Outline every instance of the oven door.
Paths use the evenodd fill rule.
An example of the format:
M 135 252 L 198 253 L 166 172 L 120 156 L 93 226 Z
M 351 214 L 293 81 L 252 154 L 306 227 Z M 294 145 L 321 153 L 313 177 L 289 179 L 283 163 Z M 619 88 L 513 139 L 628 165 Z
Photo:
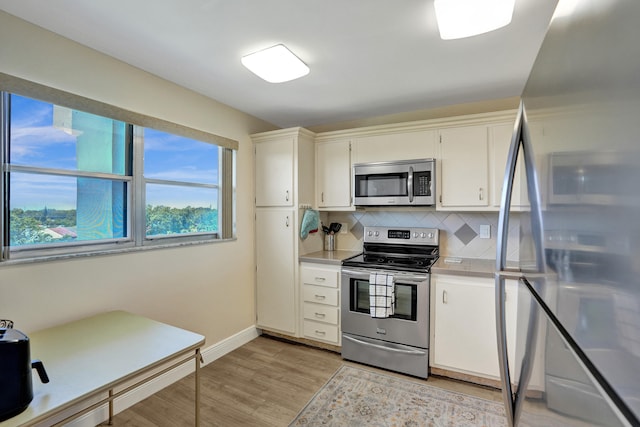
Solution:
M 342 320 L 341 325 L 343 333 L 416 347 L 428 349 L 429 337 L 429 274 L 424 274 L 343 267 L 341 281 L 341 306 Z M 376 272 L 394 275 L 396 302 L 393 315 L 387 318 L 372 318 L 369 309 L 369 275 Z

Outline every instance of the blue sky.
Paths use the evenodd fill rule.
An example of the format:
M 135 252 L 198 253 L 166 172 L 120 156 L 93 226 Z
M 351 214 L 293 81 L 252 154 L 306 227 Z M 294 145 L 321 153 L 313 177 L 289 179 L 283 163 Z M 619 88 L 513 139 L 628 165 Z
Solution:
M 62 129 L 54 127 L 54 107 L 50 104 L 12 94 L 11 117 L 11 139 L 10 156 L 11 164 L 70 170 L 77 170 L 76 143 L 76 135 L 80 131 L 73 129 Z M 145 177 L 150 178 L 213 184 L 217 183 L 218 153 L 216 146 L 145 128 Z M 63 209 L 75 209 L 76 187 L 74 178 L 29 174 L 13 173 L 11 183 L 11 208 L 42 209 L 45 205 L 50 208 Z M 149 200 L 176 207 L 216 205 L 216 199 L 208 203 L 207 199 L 215 193 L 210 190 L 196 194 L 181 187 L 154 186 L 153 192 L 150 188 Z

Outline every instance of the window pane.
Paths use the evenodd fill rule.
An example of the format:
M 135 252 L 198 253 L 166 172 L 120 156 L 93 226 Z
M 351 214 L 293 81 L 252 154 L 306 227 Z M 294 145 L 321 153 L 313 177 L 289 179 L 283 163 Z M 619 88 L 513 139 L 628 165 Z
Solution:
M 148 178 L 186 182 L 209 184 L 218 184 L 218 154 L 219 146 L 151 129 L 145 127 L 144 132 L 144 176 Z
M 218 232 L 218 189 L 152 184 L 146 184 L 146 236 L 184 234 L 202 232 Z
M 15 165 L 120 174 L 127 174 L 126 157 L 126 125 L 122 122 L 16 95 L 11 95 L 10 163 Z
M 127 236 L 126 212 L 127 186 L 124 182 L 90 178 L 63 177 L 47 175 L 11 172 L 10 177 L 10 214 L 9 233 L 11 246 L 20 246 L 45 243 L 57 243 L 122 238 Z

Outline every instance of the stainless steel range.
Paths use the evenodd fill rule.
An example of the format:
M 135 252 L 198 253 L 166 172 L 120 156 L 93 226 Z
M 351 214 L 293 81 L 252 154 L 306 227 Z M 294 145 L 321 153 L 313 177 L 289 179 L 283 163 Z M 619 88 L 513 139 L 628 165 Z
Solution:
M 364 227 L 364 254 L 343 261 L 341 279 L 342 358 L 424 378 L 428 378 L 430 268 L 439 256 L 439 230 L 427 228 Z

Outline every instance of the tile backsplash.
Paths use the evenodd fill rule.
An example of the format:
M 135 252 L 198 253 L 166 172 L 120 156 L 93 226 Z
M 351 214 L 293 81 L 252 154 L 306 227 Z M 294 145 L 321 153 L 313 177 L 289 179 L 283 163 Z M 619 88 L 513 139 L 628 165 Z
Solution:
M 364 227 L 368 226 L 407 227 L 424 227 L 440 229 L 440 256 L 488 259 L 495 259 L 496 253 L 496 238 L 498 219 L 498 212 L 479 213 L 471 212 L 444 212 L 414 208 L 403 210 L 359 210 L 352 212 L 321 212 L 321 221 L 326 225 L 332 222 L 338 222 L 346 225 L 347 233 L 339 233 L 336 237 L 336 243 L 337 249 L 362 251 Z M 516 261 L 518 257 L 517 237 L 519 232 L 519 219 L 517 214 L 511 214 L 510 219 L 510 224 L 507 260 Z M 480 238 L 481 226 L 489 226 L 489 238 Z

